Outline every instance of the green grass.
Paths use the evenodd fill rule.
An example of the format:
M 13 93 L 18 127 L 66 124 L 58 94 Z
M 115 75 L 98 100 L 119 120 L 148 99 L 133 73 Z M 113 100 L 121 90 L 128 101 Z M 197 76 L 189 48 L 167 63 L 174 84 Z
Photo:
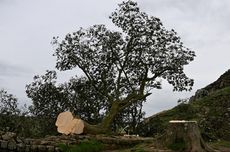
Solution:
M 133 152 L 146 152 L 146 150 L 143 150 L 145 149 L 143 148 L 148 146 L 145 144 L 139 144 L 137 145 L 130 150 Z
M 102 143 L 92 140 L 88 141 L 83 141 L 76 145 L 71 145 L 59 144 L 59 148 L 64 152 L 100 152 L 102 151 L 104 146 L 103 145 Z
M 147 152 L 143 149 L 134 149 L 136 150 L 132 152 Z
M 210 143 L 212 146 L 216 148 L 221 147 L 230 148 L 230 141 L 226 141 L 220 140 L 222 141 L 218 141 L 216 142 Z

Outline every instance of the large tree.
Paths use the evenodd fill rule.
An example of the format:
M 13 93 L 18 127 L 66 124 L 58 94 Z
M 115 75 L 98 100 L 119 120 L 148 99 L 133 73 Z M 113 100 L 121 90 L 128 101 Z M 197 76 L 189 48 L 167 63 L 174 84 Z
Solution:
M 151 94 L 151 90 L 155 88 L 161 88 L 161 79 L 165 79 L 174 87 L 174 91 L 190 90 L 193 85 L 193 80 L 187 77 L 183 70 L 185 65 L 186 65 L 195 58 L 195 53 L 183 45 L 180 38 L 174 30 L 167 30 L 162 24 L 159 18 L 149 16 L 145 13 L 141 11 L 135 2 L 129 0 L 120 4 L 118 8 L 114 11 L 110 17 L 115 26 L 119 27 L 121 31 L 112 31 L 106 28 L 105 25 L 94 25 L 86 29 L 81 28 L 81 29 L 75 32 L 67 34 L 64 40 L 60 41 L 55 37 L 53 42 L 56 47 L 54 54 L 57 58 L 56 68 L 61 71 L 70 70 L 76 68 L 80 68 L 85 75 L 85 77 L 90 83 L 98 95 L 103 96 L 110 105 L 111 105 L 101 123 L 96 126 L 99 128 L 103 128 L 102 132 L 108 130 L 116 115 L 122 110 L 133 104 L 144 100 Z

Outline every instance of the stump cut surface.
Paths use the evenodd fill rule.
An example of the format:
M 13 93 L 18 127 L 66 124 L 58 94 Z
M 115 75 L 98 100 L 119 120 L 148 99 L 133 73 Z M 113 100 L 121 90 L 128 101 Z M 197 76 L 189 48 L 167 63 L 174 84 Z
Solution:
M 68 135 L 69 134 L 82 134 L 84 130 L 84 121 L 80 119 L 74 118 L 71 112 L 67 111 L 68 112 L 63 112 L 58 115 L 55 125 L 57 126 L 57 131 L 60 133 Z

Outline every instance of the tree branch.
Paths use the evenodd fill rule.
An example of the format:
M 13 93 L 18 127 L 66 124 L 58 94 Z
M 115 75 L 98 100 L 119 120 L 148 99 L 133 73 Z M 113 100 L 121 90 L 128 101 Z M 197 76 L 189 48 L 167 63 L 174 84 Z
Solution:
M 94 82 L 96 81 L 88 74 L 88 73 L 81 65 L 77 64 L 80 69 L 84 72 L 86 76 L 92 84 L 94 88 L 97 92 L 103 96 L 107 97 L 109 101 L 109 102 L 113 102 L 113 97 L 109 96 L 111 95 L 106 94 L 101 91 L 100 90 L 95 84 Z
M 119 108 L 123 109 L 131 105 L 132 104 L 141 100 L 143 100 L 147 97 L 153 93 L 148 93 L 144 95 L 134 94 L 132 94 L 121 102 L 120 105 L 122 106 Z
M 120 91 L 120 82 L 122 74 L 123 72 L 128 83 L 130 87 L 134 92 L 134 88 L 132 88 L 132 85 L 127 74 L 124 69 L 124 67 L 125 67 L 128 60 L 128 56 L 130 52 L 129 50 L 131 49 L 131 44 L 133 40 L 133 38 L 132 36 L 127 44 L 126 49 L 126 53 L 124 52 L 125 55 L 123 63 L 122 64 L 120 60 L 118 60 L 118 63 L 120 67 L 117 80 L 116 96 L 117 100 L 119 98 L 120 94 L 119 89 Z M 113 49 L 112 47 L 111 49 Z M 118 66 L 117 67 L 118 69 Z
M 162 75 L 162 74 L 168 70 L 172 70 L 172 68 L 168 67 L 166 67 L 166 68 L 161 71 L 162 72 L 156 73 L 155 73 L 153 77 L 147 78 L 146 77 L 146 81 L 150 81 L 154 80 L 158 77 Z
M 146 85 L 148 74 L 148 69 L 146 64 L 145 67 L 145 71 L 142 81 L 141 80 L 140 85 L 139 94 L 143 94 L 144 92 L 145 87 Z

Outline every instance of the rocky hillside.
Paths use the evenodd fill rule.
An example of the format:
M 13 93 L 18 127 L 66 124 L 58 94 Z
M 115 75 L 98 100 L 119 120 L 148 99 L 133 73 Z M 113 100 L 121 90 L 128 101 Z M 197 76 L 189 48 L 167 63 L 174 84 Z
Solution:
M 222 89 L 226 87 L 229 87 L 230 85 L 230 69 L 227 71 L 222 75 L 214 82 L 205 87 L 204 89 L 208 91 L 209 92 L 213 92 L 217 90 Z
M 168 120 L 194 120 L 198 121 L 199 126 L 201 130 L 202 135 L 205 140 L 216 140 L 220 139 L 225 140 L 230 140 L 230 70 L 221 75 L 219 79 L 207 86 L 197 91 L 195 95 L 190 98 L 189 102 L 182 103 L 172 109 L 162 112 L 145 119 L 140 127 L 140 134 L 146 136 L 155 136 L 163 133 L 168 124 Z
M 195 95 L 190 98 L 190 101 L 193 101 L 208 95 L 214 92 L 219 90 L 230 86 L 230 69 L 223 74 L 214 82 L 210 84 L 203 88 L 196 91 Z

